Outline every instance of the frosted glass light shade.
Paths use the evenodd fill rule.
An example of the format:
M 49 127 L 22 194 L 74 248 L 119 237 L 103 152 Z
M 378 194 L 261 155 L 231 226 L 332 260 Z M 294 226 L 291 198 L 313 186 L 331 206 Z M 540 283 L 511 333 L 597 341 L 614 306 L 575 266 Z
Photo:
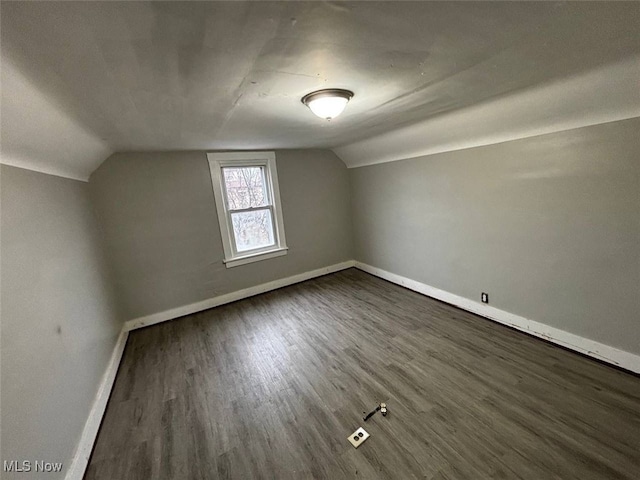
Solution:
M 342 113 L 350 99 L 353 97 L 353 93 L 347 90 L 333 89 L 327 89 L 313 92 L 302 98 L 302 102 L 309 107 L 312 112 L 318 117 L 329 120 L 336 117 Z

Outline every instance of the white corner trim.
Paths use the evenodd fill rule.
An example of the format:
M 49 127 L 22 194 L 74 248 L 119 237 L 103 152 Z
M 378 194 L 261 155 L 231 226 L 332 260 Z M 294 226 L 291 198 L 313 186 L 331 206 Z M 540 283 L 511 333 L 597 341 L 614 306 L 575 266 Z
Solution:
M 125 323 L 125 329 L 129 331 L 163 322 L 243 299 L 310 279 L 353 267 L 355 266 L 355 261 L 350 260 L 344 262 L 280 279 L 258 285 L 237 291 L 225 294 L 194 303 L 182 306 L 131 320 Z
M 396 274 L 356 261 L 354 266 L 361 270 L 409 289 L 455 306 L 494 321 L 516 329 L 533 336 L 541 338 L 575 351 L 636 373 L 640 373 L 640 356 L 579 336 L 575 334 L 489 306 Z
M 100 385 L 77 447 L 69 469 L 64 480 L 81 480 L 84 476 L 92 451 L 107 405 L 128 337 L 128 331 L 123 327 L 116 342 L 113 352 L 106 370 L 102 378 Z

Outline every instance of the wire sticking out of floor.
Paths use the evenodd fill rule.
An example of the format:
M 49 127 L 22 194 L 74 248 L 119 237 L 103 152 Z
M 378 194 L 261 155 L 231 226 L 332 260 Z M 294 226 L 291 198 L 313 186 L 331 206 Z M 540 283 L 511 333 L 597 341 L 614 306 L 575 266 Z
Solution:
M 387 416 L 387 407 L 386 403 L 379 403 L 375 408 L 364 417 L 363 418 L 364 421 L 366 421 L 373 416 L 376 412 L 380 411 L 383 416 Z

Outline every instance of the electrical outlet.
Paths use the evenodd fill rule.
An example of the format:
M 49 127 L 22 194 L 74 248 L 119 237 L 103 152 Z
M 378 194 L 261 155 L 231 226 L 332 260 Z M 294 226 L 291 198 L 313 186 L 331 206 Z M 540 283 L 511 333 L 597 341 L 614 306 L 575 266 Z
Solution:
M 482 292 L 481 295 L 481 299 L 482 303 L 488 304 L 489 302 L 489 298 L 488 293 Z
M 361 427 L 348 437 L 349 442 L 356 448 L 358 448 L 370 435 Z

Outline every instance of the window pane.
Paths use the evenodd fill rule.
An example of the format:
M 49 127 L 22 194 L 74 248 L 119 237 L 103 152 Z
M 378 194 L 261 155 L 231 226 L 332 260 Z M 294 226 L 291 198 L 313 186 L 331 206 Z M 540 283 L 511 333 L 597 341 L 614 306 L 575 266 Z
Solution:
M 231 213 L 231 215 L 237 251 L 240 252 L 270 246 L 275 244 L 271 213 L 269 209 L 260 210 L 245 212 Z
M 243 209 L 268 205 L 267 191 L 265 186 L 264 171 L 264 167 L 235 167 L 231 168 L 223 168 L 223 175 L 227 194 L 228 208 L 231 210 Z

